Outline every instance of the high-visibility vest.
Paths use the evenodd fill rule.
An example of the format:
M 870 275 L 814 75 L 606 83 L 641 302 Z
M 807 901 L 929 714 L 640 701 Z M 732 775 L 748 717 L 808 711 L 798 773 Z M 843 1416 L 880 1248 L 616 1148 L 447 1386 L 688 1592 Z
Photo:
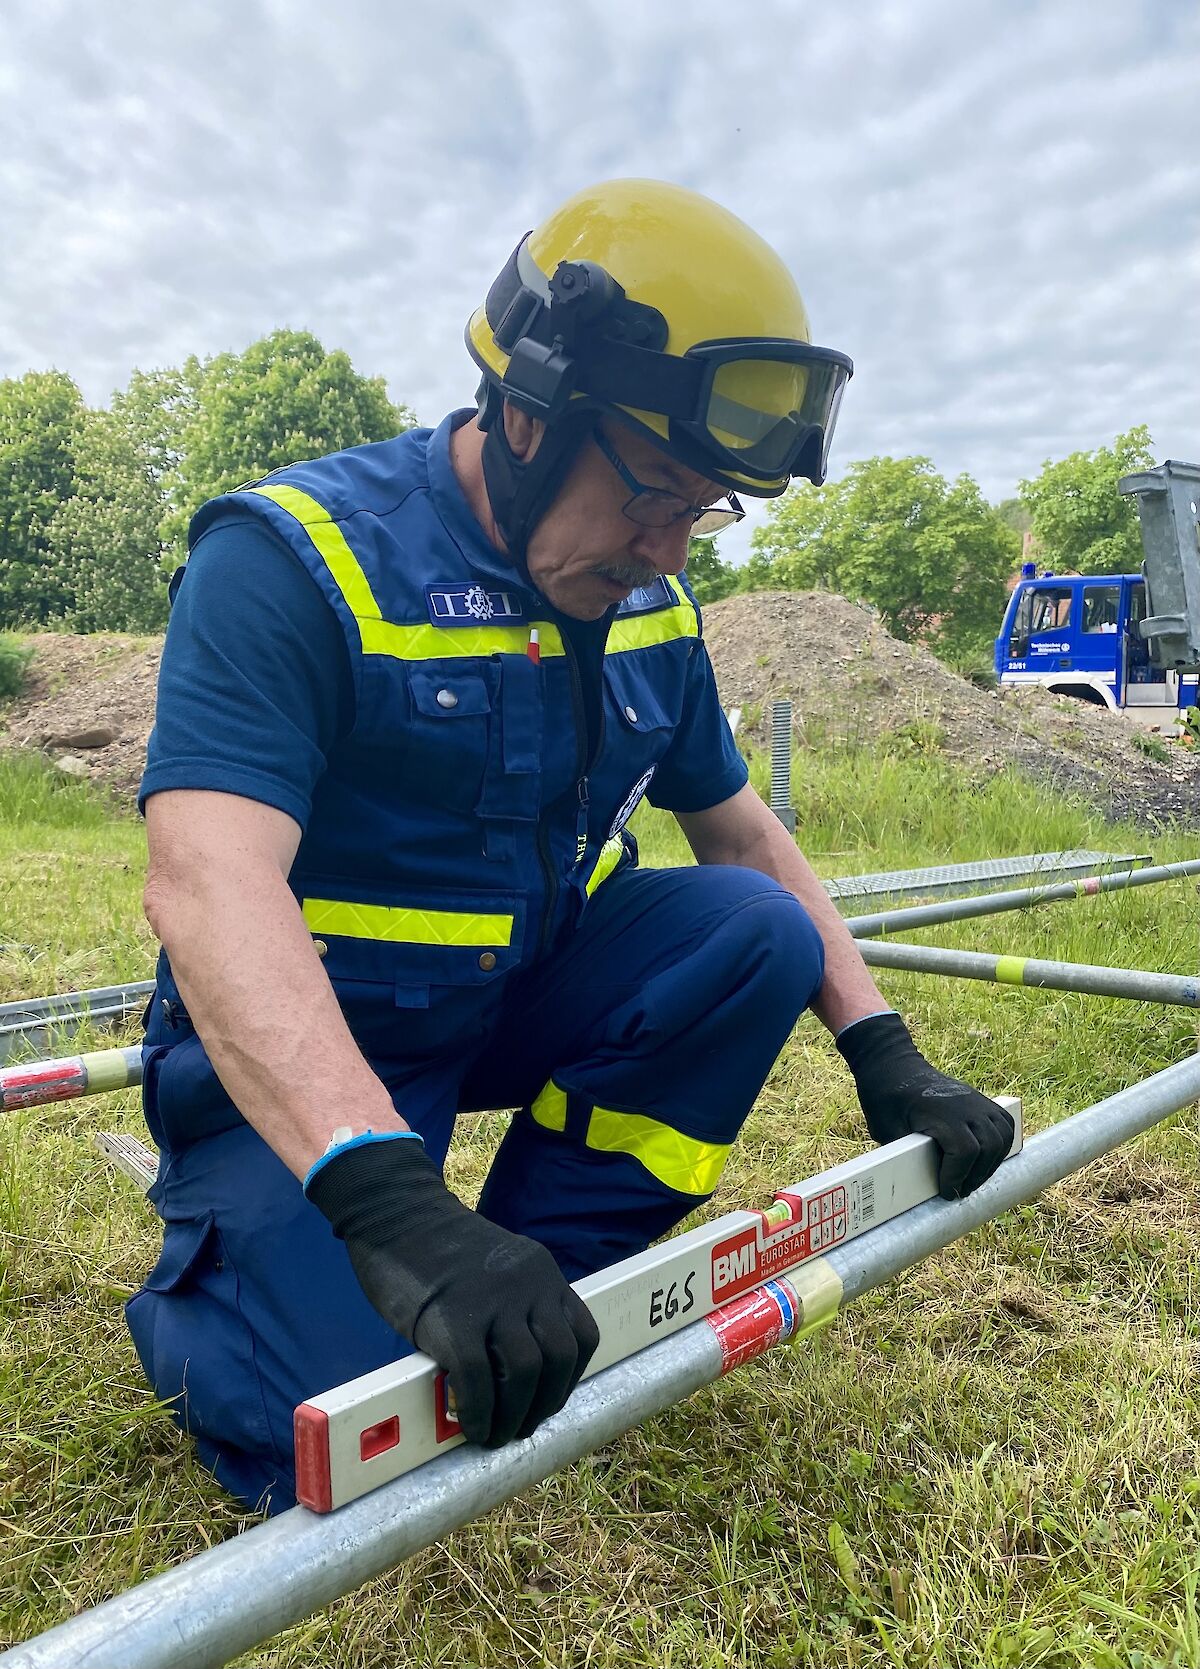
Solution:
M 595 757 L 590 762 L 574 650 L 555 611 L 486 540 L 453 473 L 448 447 L 458 413 L 439 426 L 287 468 L 205 505 L 192 522 L 192 544 L 222 517 L 258 516 L 289 546 L 319 586 L 343 627 L 356 693 L 352 729 L 333 747 L 289 880 L 344 1008 L 352 1012 L 356 982 L 393 983 L 420 1003 L 427 988 L 488 986 L 542 955 L 609 875 L 634 855 L 623 825 L 647 787 L 682 718 L 689 657 L 699 649 L 699 614 L 685 583 L 665 576 L 621 605 L 609 628 L 603 669 L 604 717 Z

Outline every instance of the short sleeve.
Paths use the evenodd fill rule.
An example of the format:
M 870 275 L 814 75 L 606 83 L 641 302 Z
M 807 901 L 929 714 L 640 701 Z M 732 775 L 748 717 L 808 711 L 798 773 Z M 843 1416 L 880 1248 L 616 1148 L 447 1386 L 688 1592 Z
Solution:
M 276 807 L 305 828 L 315 789 L 333 745 L 352 723 L 354 698 L 349 652 L 335 613 L 297 557 L 261 521 L 248 518 L 217 523 L 196 543 L 172 608 L 159 675 L 155 721 L 139 796 L 139 809 L 152 794 L 173 789 L 208 789 L 236 794 Z
M 738 751 L 720 702 L 714 673 L 705 645 L 701 640 L 690 658 L 682 719 L 666 755 L 661 760 L 646 796 L 657 807 L 675 812 L 699 812 L 719 804 L 738 792 L 748 780 L 747 766 Z

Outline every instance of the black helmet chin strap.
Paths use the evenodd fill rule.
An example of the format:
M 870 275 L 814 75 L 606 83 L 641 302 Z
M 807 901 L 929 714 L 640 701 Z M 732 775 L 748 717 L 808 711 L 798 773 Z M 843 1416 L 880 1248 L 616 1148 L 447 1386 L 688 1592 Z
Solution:
M 546 428 L 536 452 L 527 463 L 517 458 L 509 447 L 503 419 L 504 397 L 500 389 L 486 381 L 481 387 L 479 427 L 483 430 L 482 467 L 492 513 L 508 547 L 509 554 L 524 579 L 529 580 L 526 564 L 527 544 L 537 524 L 552 503 L 597 417 L 593 410 L 571 412 Z

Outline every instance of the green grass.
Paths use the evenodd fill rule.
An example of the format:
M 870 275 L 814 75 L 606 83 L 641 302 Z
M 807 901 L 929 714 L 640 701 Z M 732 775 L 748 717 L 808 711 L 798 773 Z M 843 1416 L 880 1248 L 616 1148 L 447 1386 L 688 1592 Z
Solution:
M 649 1665 L 990 1666 L 1200 1666 L 1197 1570 L 1200 1469 L 1195 1387 L 1200 1358 L 1200 1158 L 1191 1110 L 856 1304 L 820 1335 L 732 1375 L 242 1660 L 260 1665 Z M 232 1533 L 244 1520 L 199 1468 L 143 1385 L 119 1307 L 152 1262 L 157 1235 L 150 1208 L 92 1152 L 93 1129 L 139 1127 L 135 1094 L 11 1114 L 1 1128 L 0 1633 L 20 1639 Z M 805 847 L 827 876 L 1080 845 L 1146 851 L 1147 838 L 1007 776 L 971 779 L 931 752 L 883 746 L 796 757 L 796 796 Z M 994 1091 L 1019 1093 L 1036 1129 L 1175 1060 L 1196 1046 L 1195 1016 L 1183 1010 L 883 972 L 879 981 L 937 1063 Z M 141 831 L 79 790 L 14 783 L 0 767 L 0 813 L 1 937 L 34 947 L 0 959 L 7 997 L 144 973 L 152 950 L 139 910 Z M 851 1087 L 822 1028 L 805 1018 L 768 1081 L 708 1215 L 764 1200 L 773 1188 L 860 1150 L 864 1136 Z M 1197 969 L 1197 889 L 1187 881 L 926 930 L 924 942 L 1183 972 Z M 449 1170 L 468 1196 L 481 1180 L 504 1119 L 463 1120 Z M 636 821 L 646 863 L 686 861 L 675 825 L 648 809 Z M 1158 860 L 1196 855 L 1195 838 L 1154 838 Z

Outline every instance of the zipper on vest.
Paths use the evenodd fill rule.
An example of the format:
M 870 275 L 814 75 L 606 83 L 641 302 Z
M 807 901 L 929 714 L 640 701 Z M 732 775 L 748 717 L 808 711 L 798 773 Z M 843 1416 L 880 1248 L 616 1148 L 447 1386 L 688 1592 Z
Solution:
M 588 792 L 586 775 L 590 762 L 587 756 L 586 714 L 583 707 L 582 685 L 575 648 L 569 636 L 563 633 L 564 657 L 568 666 L 572 715 L 576 741 L 576 791 L 579 807 L 576 823 L 576 863 L 580 856 L 580 838 L 586 839 Z M 538 955 L 542 956 L 548 948 L 559 889 L 555 874 L 545 817 L 539 819 L 538 836 L 538 851 L 545 888 L 545 897 L 538 940 Z
M 589 753 L 586 715 L 577 653 L 569 635 L 563 633 L 563 649 L 568 668 L 572 710 L 576 739 L 576 793 L 578 805 L 576 824 L 576 865 L 581 862 L 586 853 L 588 814 L 590 804 L 589 773 L 604 746 L 605 730 L 603 663 L 598 684 L 599 694 L 595 745 Z M 538 942 L 538 956 L 547 950 L 559 888 L 555 878 L 545 819 L 540 818 L 538 830 L 538 853 L 546 891 Z M 601 645 L 602 664 L 605 646 Z

